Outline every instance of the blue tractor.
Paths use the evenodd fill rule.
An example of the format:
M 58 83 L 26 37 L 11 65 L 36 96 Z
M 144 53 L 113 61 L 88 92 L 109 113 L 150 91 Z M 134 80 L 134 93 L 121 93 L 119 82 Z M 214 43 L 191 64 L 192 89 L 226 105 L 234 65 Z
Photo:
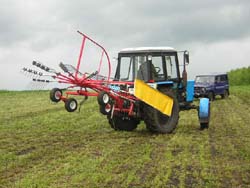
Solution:
M 127 92 L 135 96 L 139 99 L 133 106 L 133 113 L 124 113 L 124 110 L 120 110 L 120 113 L 113 113 L 105 112 L 104 102 L 101 102 L 104 97 L 103 92 L 98 96 L 101 112 L 106 115 L 112 128 L 116 130 L 122 130 L 131 131 L 135 129 L 141 120 L 145 122 L 147 129 L 152 132 L 161 133 L 171 133 L 177 126 L 179 118 L 179 112 L 182 110 L 189 110 L 194 109 L 198 110 L 198 117 L 201 129 L 209 128 L 210 110 L 210 103 L 208 98 L 201 98 L 198 106 L 193 104 L 194 94 L 194 81 L 188 81 L 187 78 L 186 65 L 189 64 L 189 55 L 188 51 L 183 51 L 179 52 L 170 47 L 141 47 L 139 48 L 128 48 L 124 49 L 118 53 L 118 62 L 114 79 L 118 83 L 122 83 L 117 85 L 114 84 L 109 87 L 121 92 Z M 125 108 L 130 109 L 130 101 L 123 100 L 121 108 Z M 178 58 L 178 53 L 183 53 L 183 61 L 181 66 L 178 59 Z M 114 109 L 119 112 L 118 107 L 114 107 Z M 181 74 L 180 67 L 184 67 Z M 168 108 L 168 112 L 164 111 Z M 113 101 L 112 104 L 117 103 Z

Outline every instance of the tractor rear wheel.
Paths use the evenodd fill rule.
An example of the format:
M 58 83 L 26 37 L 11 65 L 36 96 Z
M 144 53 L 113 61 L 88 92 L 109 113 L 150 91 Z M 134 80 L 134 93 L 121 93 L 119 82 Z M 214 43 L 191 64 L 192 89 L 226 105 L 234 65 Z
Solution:
M 172 98 L 173 98 L 174 102 L 173 104 L 172 115 L 170 116 L 168 116 L 162 113 L 158 110 L 146 104 L 144 106 L 144 121 L 148 130 L 152 132 L 161 133 L 169 133 L 173 132 L 176 127 L 178 123 L 179 117 L 179 105 L 177 100 L 172 91 L 168 90 L 162 90 L 163 93 Z
M 139 121 L 134 118 L 130 117 L 125 117 L 114 115 L 112 118 L 108 115 L 107 117 L 110 125 L 114 130 L 123 131 L 132 131 L 137 128 L 137 126 L 139 123 Z

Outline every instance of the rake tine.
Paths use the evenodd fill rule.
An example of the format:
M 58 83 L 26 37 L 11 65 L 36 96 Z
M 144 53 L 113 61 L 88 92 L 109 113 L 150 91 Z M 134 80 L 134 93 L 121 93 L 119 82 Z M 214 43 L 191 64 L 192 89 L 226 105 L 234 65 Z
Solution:
M 54 73 L 55 73 L 57 72 L 53 69 L 46 66 L 40 62 L 34 61 L 33 60 L 32 65 L 33 65 L 47 72 Z

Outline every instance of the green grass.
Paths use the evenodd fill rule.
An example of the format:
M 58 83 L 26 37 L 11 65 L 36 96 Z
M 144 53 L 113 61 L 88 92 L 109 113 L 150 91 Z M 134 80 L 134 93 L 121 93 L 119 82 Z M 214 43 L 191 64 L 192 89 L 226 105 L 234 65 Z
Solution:
M 200 132 L 196 110 L 181 112 L 178 126 L 174 134 L 161 135 L 153 134 L 147 131 L 143 122 L 136 131 L 130 132 L 113 131 L 110 127 L 106 118 L 99 113 L 97 103 L 94 98 L 87 101 L 83 106 L 80 112 L 69 113 L 65 111 L 63 103 L 53 104 L 48 100 L 48 92 L 16 92 L 0 91 L 0 97 L 1 101 L 0 106 L 0 187 L 107 187 L 242 187 L 250 187 L 250 130 L 249 126 L 250 112 L 250 87 L 232 87 L 230 97 L 224 101 L 218 97 L 212 104 L 212 114 L 210 128 Z

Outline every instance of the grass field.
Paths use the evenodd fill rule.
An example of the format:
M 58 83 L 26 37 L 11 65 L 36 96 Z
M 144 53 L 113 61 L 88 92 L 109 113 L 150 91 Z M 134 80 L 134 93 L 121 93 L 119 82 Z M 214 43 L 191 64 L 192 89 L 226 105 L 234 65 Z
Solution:
M 161 135 L 153 134 L 147 131 L 143 122 L 136 131 L 130 132 L 115 131 L 111 129 L 105 117 L 99 114 L 97 103 L 94 98 L 87 101 L 79 112 L 69 113 L 65 111 L 63 103 L 53 104 L 48 100 L 48 92 L 10 92 L 4 91 L 0 92 L 0 187 L 39 187 L 150 187 L 250 187 L 250 87 L 232 87 L 230 97 L 224 101 L 218 97 L 212 104 L 212 114 L 210 128 L 200 132 L 196 110 L 181 112 L 178 126 L 174 134 Z

